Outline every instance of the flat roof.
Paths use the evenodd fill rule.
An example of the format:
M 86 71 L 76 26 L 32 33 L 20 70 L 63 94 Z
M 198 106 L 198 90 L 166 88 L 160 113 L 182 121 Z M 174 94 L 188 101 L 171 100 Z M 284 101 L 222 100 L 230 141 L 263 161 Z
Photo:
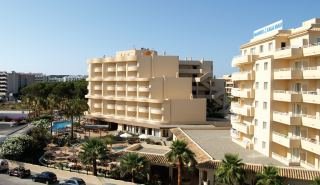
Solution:
M 266 165 L 285 166 L 285 165 L 276 160 L 258 153 L 257 151 L 245 149 L 233 142 L 232 142 L 230 134 L 230 130 L 194 130 L 182 129 L 185 134 L 186 134 L 197 144 L 207 153 L 214 159 L 219 160 L 223 160 L 225 153 L 233 153 L 238 154 L 243 161 L 245 163 L 262 164 Z
M 141 143 L 134 146 L 130 147 L 127 148 L 126 151 L 130 151 L 135 152 L 149 154 L 164 155 L 171 150 L 170 149 L 168 146 L 157 145 L 153 145 L 144 143 Z

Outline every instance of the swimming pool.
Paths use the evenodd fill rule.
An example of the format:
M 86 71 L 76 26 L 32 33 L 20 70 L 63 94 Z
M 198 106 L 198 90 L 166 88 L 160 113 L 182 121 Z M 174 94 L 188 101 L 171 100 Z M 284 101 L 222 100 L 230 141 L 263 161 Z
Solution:
M 118 152 L 123 150 L 127 147 L 123 145 L 119 145 L 117 146 L 112 146 L 112 150 L 115 150 L 113 151 Z
M 54 121 L 52 124 L 52 129 L 53 131 L 63 129 L 71 126 L 71 122 L 67 120 L 63 121 Z

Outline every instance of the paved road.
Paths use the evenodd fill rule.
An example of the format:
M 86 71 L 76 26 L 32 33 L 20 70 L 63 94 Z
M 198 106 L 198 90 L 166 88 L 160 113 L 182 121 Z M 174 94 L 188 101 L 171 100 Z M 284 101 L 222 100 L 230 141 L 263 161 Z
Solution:
M 43 183 L 34 182 L 30 179 L 32 178 L 22 179 L 21 179 L 17 177 L 10 176 L 6 174 L 0 174 L 0 185 L 38 185 L 42 184 L 43 185 Z

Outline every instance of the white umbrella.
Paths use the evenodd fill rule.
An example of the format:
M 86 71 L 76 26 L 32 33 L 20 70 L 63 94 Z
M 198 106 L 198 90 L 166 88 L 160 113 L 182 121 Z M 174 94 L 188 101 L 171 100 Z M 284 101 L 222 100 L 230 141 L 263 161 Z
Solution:
M 132 137 L 132 135 L 127 133 L 123 133 L 125 134 L 121 134 L 120 137 L 123 138 L 127 138 Z
M 149 136 L 144 134 L 142 134 L 138 136 L 140 140 L 141 139 L 145 139 L 149 138 Z

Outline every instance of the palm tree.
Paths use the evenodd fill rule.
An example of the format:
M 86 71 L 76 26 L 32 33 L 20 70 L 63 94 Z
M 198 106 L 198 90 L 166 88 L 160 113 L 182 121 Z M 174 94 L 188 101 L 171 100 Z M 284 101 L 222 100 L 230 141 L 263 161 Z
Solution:
M 278 173 L 278 169 L 276 167 L 272 166 L 265 166 L 263 172 L 258 174 L 257 175 L 257 180 L 258 178 L 256 185 L 282 185 L 282 181 L 281 178 Z
M 242 159 L 239 159 L 238 155 L 228 153 L 226 154 L 225 155 L 223 161 L 222 159 L 222 164 L 218 168 L 215 175 L 217 176 L 217 181 L 221 183 L 232 185 L 242 184 L 244 180 L 245 172 L 243 168 L 244 163 L 242 163 Z
M 86 142 L 82 144 L 82 150 L 84 151 L 81 151 L 79 156 L 81 161 L 85 164 L 92 164 L 93 169 L 93 173 L 96 177 L 97 173 L 97 159 L 102 159 L 106 156 L 107 150 L 106 152 L 106 148 L 102 140 L 95 138 L 93 138 L 86 141 Z
M 175 140 L 177 141 L 173 141 L 172 145 L 170 147 L 171 151 L 166 154 L 166 156 L 168 159 L 168 160 L 177 164 L 178 172 L 178 185 L 181 185 L 181 173 L 183 166 L 191 161 L 194 161 L 194 157 L 195 155 L 191 150 L 187 148 L 187 144 L 183 141 L 179 140 Z
M 112 145 L 114 142 L 114 136 L 112 135 L 108 135 L 104 138 L 104 142 L 107 148 L 109 144 L 110 146 L 110 152 L 112 149 Z
M 148 161 L 143 157 L 142 157 L 135 153 L 126 153 L 120 160 L 120 170 L 123 176 L 127 174 L 130 174 L 132 183 L 134 183 L 134 180 L 137 175 L 142 174 L 145 172 L 148 164 Z
M 320 177 L 316 177 L 312 183 L 311 185 L 320 185 Z

